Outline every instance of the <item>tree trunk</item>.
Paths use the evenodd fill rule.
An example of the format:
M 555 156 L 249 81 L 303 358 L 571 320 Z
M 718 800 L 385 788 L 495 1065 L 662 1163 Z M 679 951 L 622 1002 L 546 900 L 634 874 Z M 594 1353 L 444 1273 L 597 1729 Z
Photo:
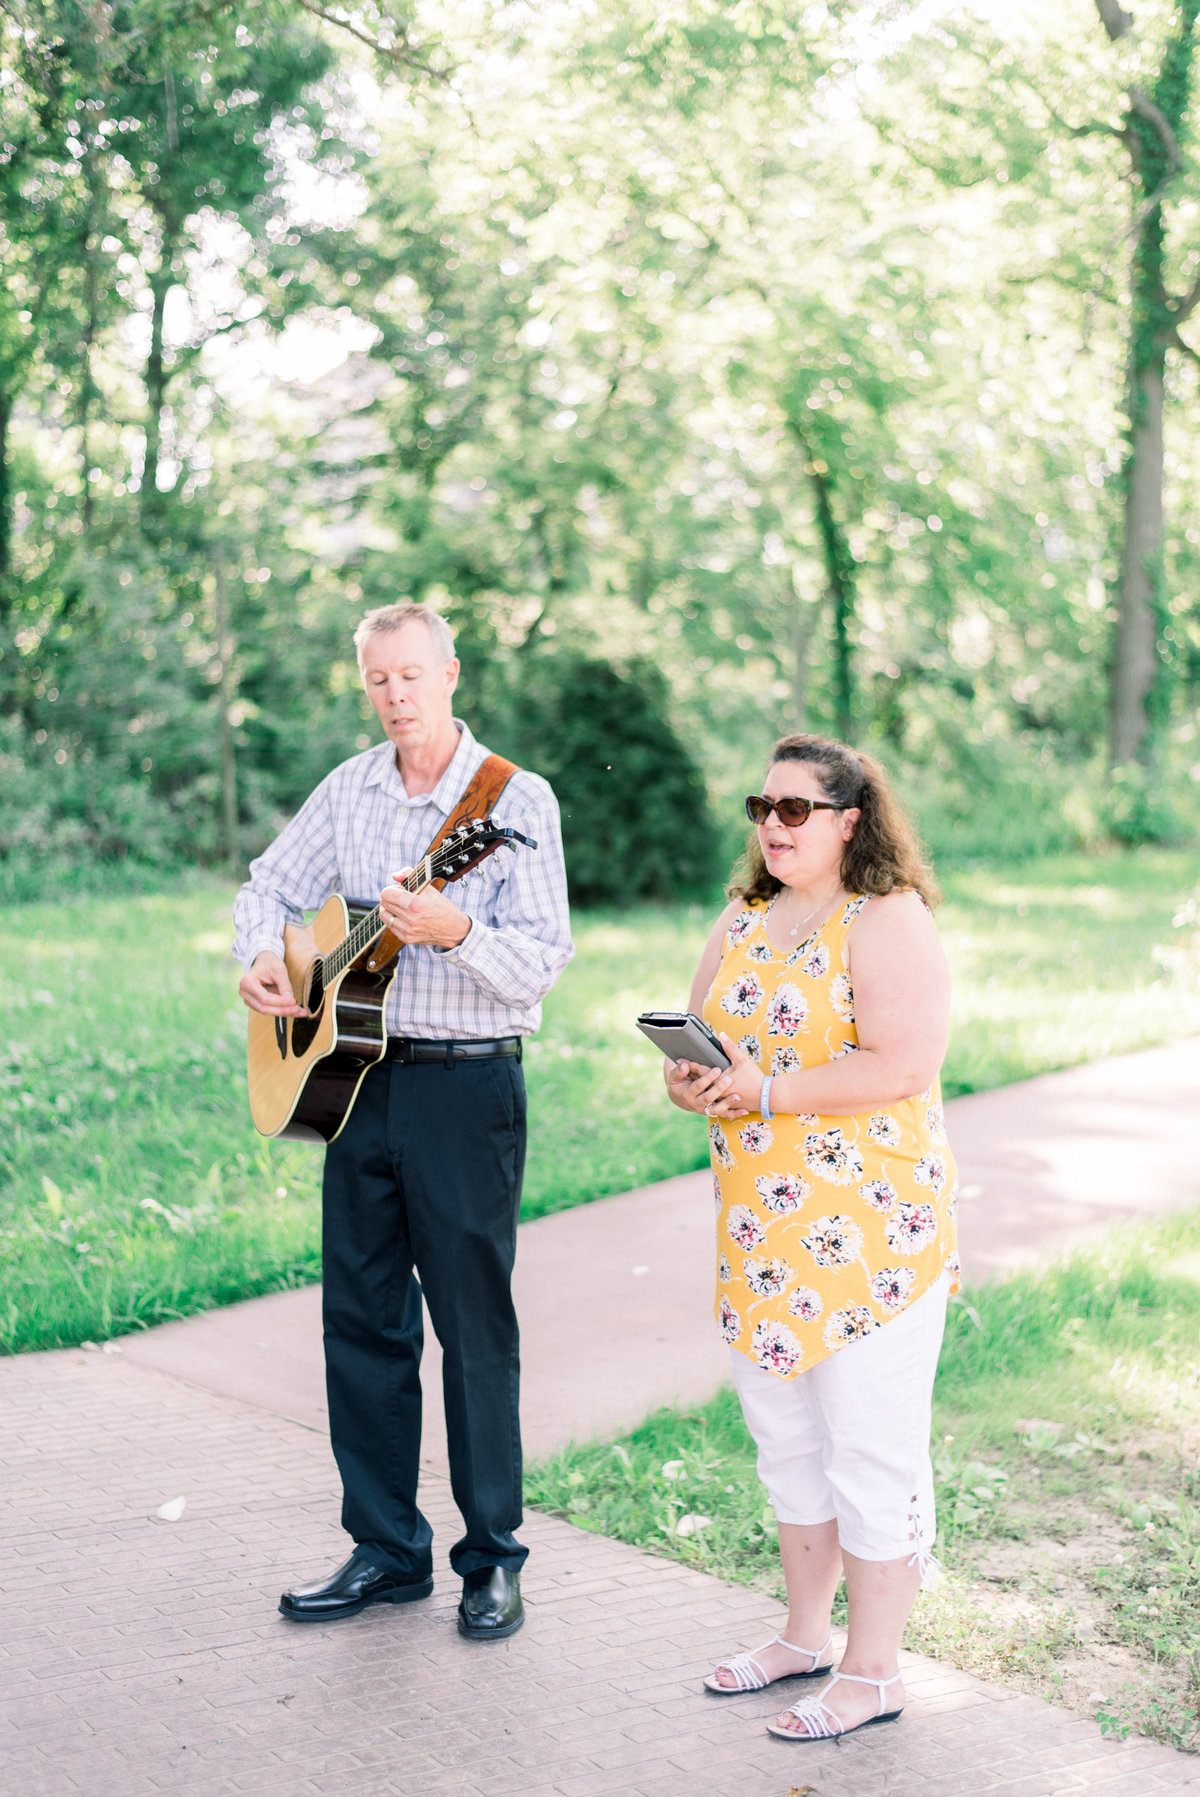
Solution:
M 1159 649 L 1166 593 L 1163 552 L 1164 402 L 1167 353 L 1189 308 L 1181 302 L 1173 302 L 1166 287 L 1166 248 L 1162 201 L 1184 164 L 1178 142 L 1190 101 L 1195 30 L 1200 0 L 1176 0 L 1174 33 L 1167 39 L 1149 96 L 1139 87 L 1130 87 L 1124 132 L 1133 174 L 1134 223 L 1129 326 L 1129 423 L 1120 576 L 1110 695 L 1110 760 L 1113 768 L 1132 761 L 1151 762 L 1157 725 L 1168 709 L 1167 674 Z M 1131 22 L 1121 9 L 1098 4 L 1109 36 L 1124 36 Z
M 804 471 L 811 483 L 816 503 L 816 518 L 826 576 L 826 594 L 832 606 L 834 649 L 834 702 L 835 730 L 844 740 L 850 737 L 853 726 L 855 685 L 851 631 L 856 609 L 856 588 L 854 564 L 847 539 L 833 509 L 834 485 L 826 462 L 816 455 L 803 424 L 792 415 L 787 424 L 804 457 Z
M 158 477 L 161 451 L 162 418 L 165 407 L 168 378 L 164 358 L 164 318 L 166 297 L 173 283 L 171 269 L 172 241 L 164 231 L 159 267 L 150 278 L 152 298 L 151 341 L 146 371 L 147 417 L 145 436 L 145 455 L 141 486 L 141 517 L 144 530 L 153 531 L 161 511 Z
M 1134 371 L 1134 419 L 1127 462 L 1120 581 L 1111 694 L 1111 762 L 1115 766 L 1147 757 L 1151 742 L 1151 699 L 1159 667 L 1158 642 L 1163 581 L 1163 491 L 1165 348 L 1160 347 L 1151 361 Z
M 834 708 L 836 733 L 847 741 L 852 733 L 854 702 L 854 676 L 850 630 L 855 610 L 853 567 L 847 542 L 834 513 L 832 484 L 822 463 L 810 462 L 808 469 L 816 500 L 818 529 L 821 537 L 827 580 L 827 591 L 832 607 L 834 654 Z
M 224 560 L 218 555 L 214 563 L 215 622 L 220 676 L 218 690 L 222 778 L 221 783 L 221 837 L 225 860 L 235 875 L 241 872 L 238 849 L 238 820 L 235 748 L 233 730 L 232 709 L 237 695 L 233 669 L 234 643 L 230 619 Z
M 791 682 L 793 728 L 798 731 L 806 730 L 807 725 L 808 657 L 810 633 L 805 615 L 805 607 L 796 589 L 794 569 L 789 565 L 785 570 L 785 585 L 791 622 L 792 667 Z
M 7 638 L 7 624 L 11 606 L 7 583 L 11 571 L 12 497 L 11 475 L 8 460 L 8 433 L 11 416 L 12 404 L 8 394 L 0 392 L 0 620 L 5 626 L 3 634 Z

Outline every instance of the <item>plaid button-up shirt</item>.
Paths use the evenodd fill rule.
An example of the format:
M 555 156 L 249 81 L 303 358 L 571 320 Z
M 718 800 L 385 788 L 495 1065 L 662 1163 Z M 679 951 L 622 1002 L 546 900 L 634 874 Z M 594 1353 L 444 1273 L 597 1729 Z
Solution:
M 474 921 L 462 945 L 444 950 L 416 944 L 403 946 L 385 1015 L 388 1034 L 432 1039 L 481 1040 L 531 1033 L 541 1024 L 541 1001 L 573 954 L 557 801 L 546 780 L 522 769 L 513 775 L 491 814 L 499 825 L 515 828 L 538 843 L 537 849 L 499 850 L 464 880 L 447 888 L 447 896 Z M 389 740 L 339 766 L 324 779 L 266 852 L 250 864 L 250 877 L 234 901 L 235 955 L 247 967 L 265 949 L 283 954 L 283 924 L 299 922 L 335 890 L 354 903 L 374 905 L 396 871 L 417 864 L 488 753 L 459 719 L 460 741 L 454 757 L 431 794 L 408 795 Z

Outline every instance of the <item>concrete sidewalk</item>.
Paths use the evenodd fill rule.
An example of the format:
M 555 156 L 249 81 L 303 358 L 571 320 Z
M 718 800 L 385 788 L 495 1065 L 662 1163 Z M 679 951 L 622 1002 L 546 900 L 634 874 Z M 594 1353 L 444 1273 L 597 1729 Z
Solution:
M 458 1590 L 443 1557 L 459 1526 L 444 1476 L 440 1420 L 428 1417 L 424 1504 L 437 1532 L 438 1587 L 429 1605 L 371 1610 L 331 1628 L 296 1628 L 273 1611 L 283 1586 L 342 1557 L 337 1481 L 325 1436 L 317 1291 L 310 1287 L 123 1339 L 119 1352 L 27 1355 L 0 1362 L 0 1790 L 15 1797 L 133 1797 L 168 1790 L 192 1797 L 264 1792 L 411 1797 L 785 1797 L 791 1786 L 817 1797 L 1050 1797 L 1093 1790 L 1131 1797 L 1200 1784 L 1200 1760 L 1140 1741 L 1105 1741 L 1093 1722 L 907 1655 L 908 1708 L 901 1725 L 811 1747 L 772 1740 L 760 1728 L 780 1696 L 711 1699 L 698 1682 L 717 1657 L 773 1634 L 782 1615 L 762 1596 L 535 1515 L 527 1522 L 529 1626 L 508 1643 L 463 1644 L 452 1628 Z M 712 1205 L 709 1175 L 700 1173 L 524 1226 L 518 1263 L 526 1437 L 532 1454 L 635 1422 L 658 1403 L 703 1399 L 725 1376 L 711 1324 Z M 1198 1181 L 1188 1134 L 1200 1071 L 1200 1043 L 1192 1041 L 957 1102 L 949 1123 L 969 1197 L 962 1212 L 966 1264 L 977 1276 L 1051 1251 L 1123 1219 L 1196 1201 Z M 181 1494 L 189 1500 L 181 1522 L 157 1521 L 157 1506 Z
M 1094 1723 L 908 1654 L 903 1661 L 909 1701 L 901 1724 L 807 1747 L 771 1739 L 761 1723 L 781 1706 L 780 1693 L 713 1699 L 699 1685 L 716 1658 L 773 1634 L 783 1613 L 760 1595 L 539 1516 L 528 1518 L 527 1627 L 510 1641 L 489 1646 L 460 1641 L 452 1619 L 459 1591 L 442 1558 L 459 1527 L 445 1480 L 429 1476 L 421 1499 L 438 1533 L 438 1587 L 428 1604 L 371 1609 L 340 1625 L 296 1627 L 275 1614 L 276 1594 L 299 1573 L 330 1567 L 342 1555 L 335 1470 L 320 1434 L 240 1401 L 203 1391 L 114 1355 L 63 1351 L 0 1362 L 0 1545 L 5 1590 L 0 1645 L 0 1789 L 9 1797 L 385 1797 L 784 1797 L 793 1787 L 817 1797 L 1060 1797 L 1088 1791 L 1135 1797 L 1200 1786 L 1200 1761 L 1139 1740 L 1105 1741 Z M 181 1495 L 188 1505 L 180 1522 L 157 1521 L 157 1506 Z

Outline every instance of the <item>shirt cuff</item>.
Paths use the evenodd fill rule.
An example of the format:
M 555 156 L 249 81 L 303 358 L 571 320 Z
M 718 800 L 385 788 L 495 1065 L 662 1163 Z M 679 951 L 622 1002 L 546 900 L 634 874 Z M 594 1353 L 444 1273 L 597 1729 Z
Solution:
M 457 965 L 469 968 L 477 963 L 478 954 L 481 948 L 486 956 L 486 938 L 491 934 L 490 930 L 477 919 L 471 918 L 467 935 L 461 943 L 448 947 L 438 947 L 433 951 L 437 956 Z
M 257 956 L 265 952 L 272 952 L 284 959 L 285 947 L 282 935 L 265 935 L 258 938 L 253 939 L 241 957 L 244 971 L 248 972 Z

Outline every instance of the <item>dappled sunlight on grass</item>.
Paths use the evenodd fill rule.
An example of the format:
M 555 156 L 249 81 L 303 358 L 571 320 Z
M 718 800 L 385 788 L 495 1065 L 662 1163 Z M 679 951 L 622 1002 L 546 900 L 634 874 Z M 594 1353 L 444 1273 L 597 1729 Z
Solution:
M 169 892 L 9 908 L 0 930 L 0 964 L 11 1003 L 9 1036 L 0 1050 L 0 1193 L 0 1346 L 50 1345 L 113 1332 L 319 1276 L 319 1150 L 265 1142 L 251 1129 L 244 1095 L 245 1014 L 236 993 L 237 969 L 228 955 L 230 888 L 193 874 Z M 951 1094 L 1200 1030 L 1200 985 L 1154 956 L 1173 939 L 1171 920 L 1196 883 L 1197 857 L 1180 852 L 1144 851 L 948 873 L 940 923 L 956 976 L 954 1029 L 945 1080 Z M 546 1003 L 543 1030 L 526 1047 L 531 1129 L 523 1214 L 533 1217 L 706 1164 L 704 1123 L 671 1108 L 663 1093 L 660 1058 L 634 1027 L 641 1009 L 683 1006 L 716 904 L 577 915 L 577 956 Z M 60 1214 L 47 1216 L 44 1178 L 62 1194 Z

